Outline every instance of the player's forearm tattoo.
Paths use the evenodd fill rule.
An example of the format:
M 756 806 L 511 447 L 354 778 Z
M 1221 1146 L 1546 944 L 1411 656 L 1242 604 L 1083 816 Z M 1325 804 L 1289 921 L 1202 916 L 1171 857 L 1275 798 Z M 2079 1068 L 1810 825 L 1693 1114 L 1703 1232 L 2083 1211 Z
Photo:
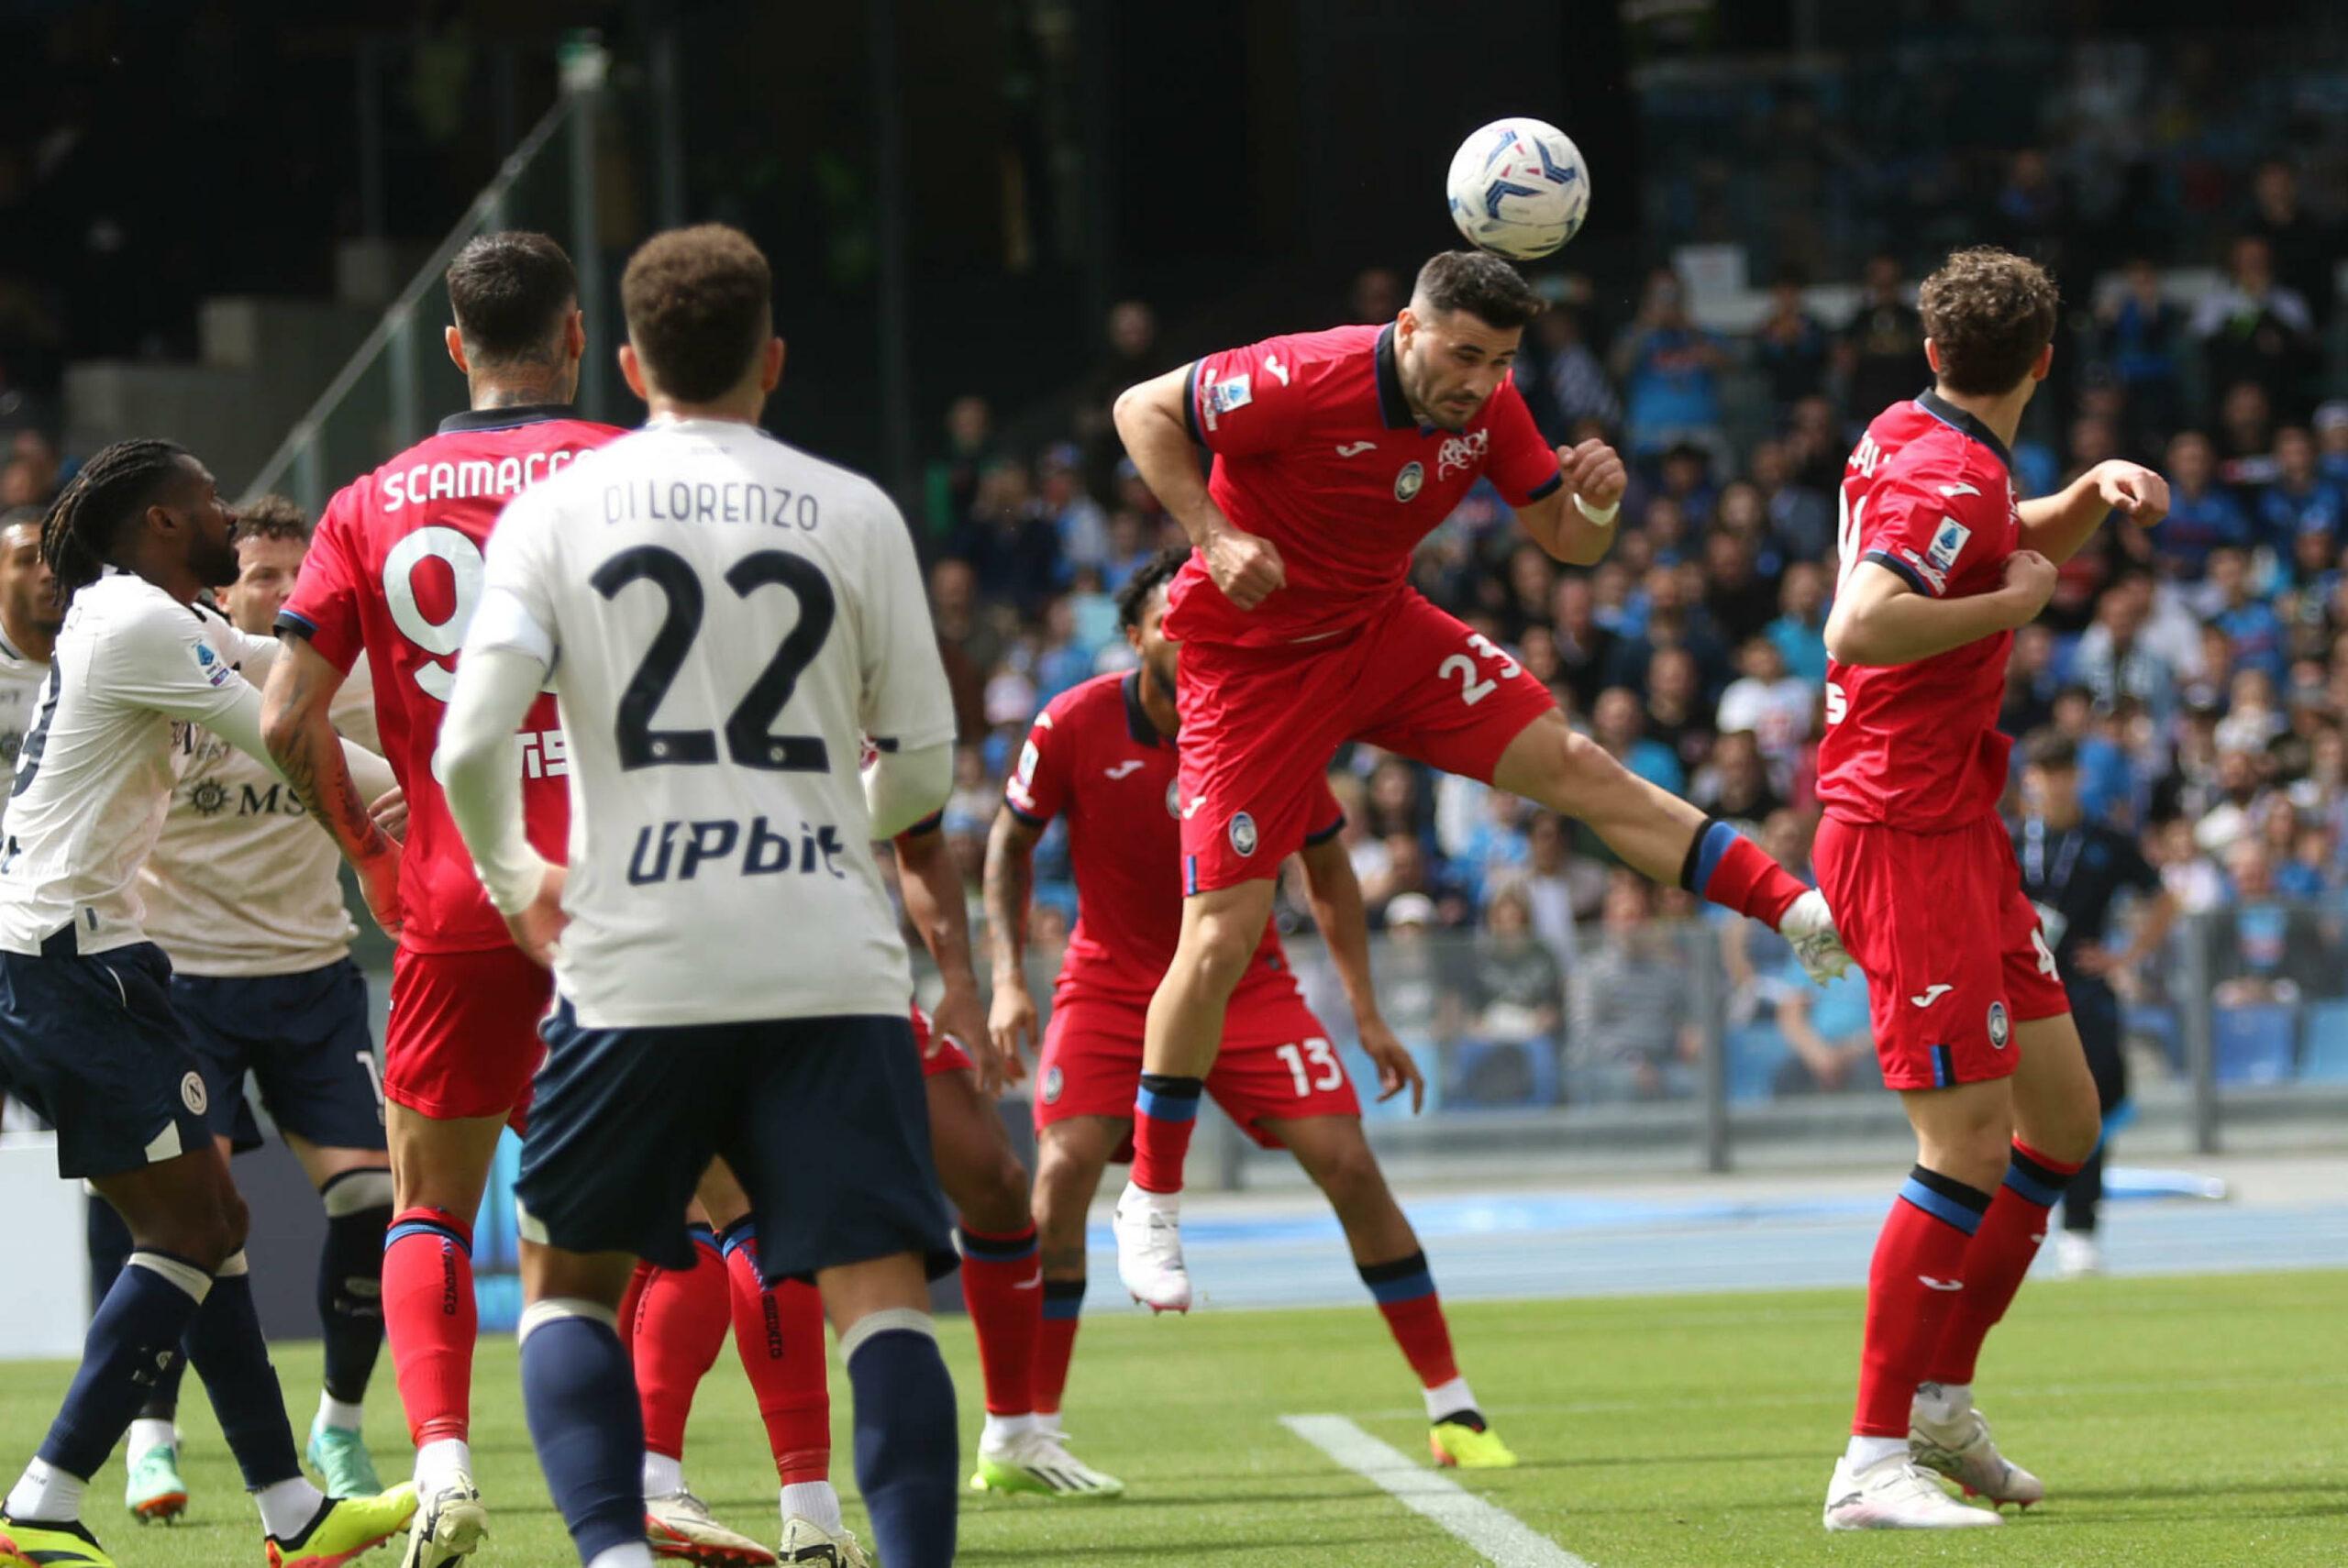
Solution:
M 982 878 L 984 907 L 987 918 L 991 962 L 999 973 L 1022 968 L 1026 934 L 1026 919 L 1032 883 L 1032 836 L 1023 833 L 1006 812 L 999 816 L 991 835 Z
M 282 750 L 272 753 L 280 769 L 316 820 L 349 857 L 360 860 L 385 852 L 391 842 L 373 820 L 341 755 L 341 741 L 313 701 L 307 673 L 297 669 L 287 695 L 287 706 L 299 714 L 301 722 Z

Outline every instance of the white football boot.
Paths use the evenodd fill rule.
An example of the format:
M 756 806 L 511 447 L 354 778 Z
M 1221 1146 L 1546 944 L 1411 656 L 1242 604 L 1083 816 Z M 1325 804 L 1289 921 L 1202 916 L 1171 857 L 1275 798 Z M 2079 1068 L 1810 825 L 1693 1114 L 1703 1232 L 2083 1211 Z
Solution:
M 1788 940 L 1800 966 L 1812 984 L 1822 986 L 1848 972 L 1852 961 L 1835 928 L 1833 916 L 1822 893 L 1813 888 L 1804 892 L 1788 908 L 1779 922 L 1778 933 Z
M 1135 1299 L 1157 1312 L 1187 1312 L 1192 1303 L 1191 1286 L 1184 1263 L 1180 1234 L 1179 1196 L 1148 1193 L 1129 1181 L 1116 1203 L 1113 1221 L 1120 1279 Z
M 2024 1507 L 2044 1497 L 2044 1486 L 2033 1474 L 2004 1459 L 1996 1448 L 1984 1416 L 1971 1406 L 1945 1420 L 1932 1420 L 1921 1400 L 1912 1407 L 1909 1450 L 1911 1462 L 1956 1482 L 1967 1496 L 1985 1497 L 1995 1507 L 2012 1502 Z
M 1997 1513 L 1965 1505 L 1950 1496 L 1931 1474 L 1901 1452 L 1896 1452 L 1855 1472 L 1846 1457 L 1837 1460 L 1822 1519 L 1828 1530 L 1962 1529 L 1997 1526 L 2004 1522 Z

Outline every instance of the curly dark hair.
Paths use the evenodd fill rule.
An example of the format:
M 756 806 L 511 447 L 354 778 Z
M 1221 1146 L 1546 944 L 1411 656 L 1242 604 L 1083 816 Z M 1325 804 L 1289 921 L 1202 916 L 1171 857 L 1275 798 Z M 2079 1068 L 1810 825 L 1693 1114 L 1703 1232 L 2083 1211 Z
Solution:
M 40 550 L 55 579 L 59 603 L 69 602 L 79 590 L 98 580 L 117 547 L 122 530 L 143 513 L 181 473 L 185 448 L 165 439 L 138 438 L 115 442 L 94 455 L 51 503 L 43 524 Z
M 1412 298 L 1442 312 L 1465 311 L 1497 330 L 1521 329 L 1537 318 L 1546 306 L 1514 267 L 1498 256 L 1479 250 L 1456 250 L 1439 253 L 1424 263 L 1416 279 Z
M 1152 595 L 1159 589 L 1171 581 L 1190 558 L 1191 551 L 1182 548 L 1170 548 L 1160 551 L 1135 571 L 1119 591 L 1115 600 L 1121 627 L 1131 628 L 1139 624 Z
M 628 262 L 622 282 L 622 298 L 629 336 L 648 376 L 663 392 L 684 403 L 709 403 L 741 383 L 771 333 L 771 282 L 769 261 L 744 233 L 725 225 L 707 224 L 659 234 L 640 247 Z
M 574 265 L 559 245 L 544 234 L 518 230 L 485 234 L 468 242 L 449 263 L 443 279 L 460 337 L 473 361 L 488 365 L 554 363 L 560 356 L 559 327 L 579 302 Z
M 2037 262 L 1995 247 L 1978 247 L 1957 250 L 1922 283 L 1918 302 L 1925 332 L 1939 352 L 1941 381 L 1955 392 L 1992 397 L 2012 391 L 2029 372 L 2054 334 L 2059 297 L 2054 281 Z

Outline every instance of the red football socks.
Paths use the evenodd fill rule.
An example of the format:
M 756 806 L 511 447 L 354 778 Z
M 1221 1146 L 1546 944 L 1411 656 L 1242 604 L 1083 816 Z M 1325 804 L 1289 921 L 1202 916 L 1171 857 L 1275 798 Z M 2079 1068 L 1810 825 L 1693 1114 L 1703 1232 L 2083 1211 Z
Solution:
M 1916 1386 L 1926 1378 L 1943 1331 L 1965 1287 L 1964 1270 L 1967 1251 L 1991 1201 L 1988 1195 L 1920 1165 L 1913 1168 L 1882 1228 L 1871 1267 L 1861 1371 L 1853 1431 L 1861 1436 L 1906 1437 Z
M 441 1210 L 418 1208 L 396 1214 L 387 1232 L 382 1286 L 385 1327 L 413 1444 L 468 1437 L 471 1376 L 478 1328 L 470 1225 Z
M 1957 1297 L 1923 1376 L 1931 1382 L 1964 1385 L 1973 1383 L 1979 1351 L 1988 1334 L 2007 1311 L 2044 1238 L 2050 1209 L 2079 1166 L 2052 1159 L 2015 1140 L 2008 1173 L 1965 1254 L 1965 1290 Z
M 831 1428 L 824 1312 L 819 1294 L 812 1284 L 790 1279 L 769 1289 L 759 1279 L 756 1236 L 747 1219 L 727 1229 L 724 1240 L 737 1347 L 749 1378 L 782 1485 L 828 1481 L 831 1452 Z
M 639 1260 L 634 1267 L 615 1315 L 616 1331 L 624 1353 L 628 1355 L 633 1366 L 633 1338 L 645 1288 L 658 1270 L 652 1264 Z
M 1059 1411 L 1078 1333 L 1086 1286 L 1084 1278 L 1067 1280 L 1045 1279 L 1041 1288 L 1042 1300 L 1037 1344 L 1032 1377 L 1035 1414 L 1051 1416 Z
M 1682 868 L 1681 885 L 1705 899 L 1776 928 L 1787 909 L 1809 889 L 1802 882 L 1783 869 L 1766 853 L 1724 821 L 1710 818 L 1698 831 Z
M 1042 1323 L 1043 1297 L 1036 1231 L 1032 1223 L 1017 1233 L 993 1236 L 961 1226 L 961 1282 L 967 1308 L 971 1317 L 981 1365 L 987 1412 L 993 1415 L 1025 1415 L 1035 1410 L 1034 1369 Z
M 1146 1072 L 1141 1076 L 1134 1115 L 1132 1181 L 1146 1192 L 1172 1195 L 1182 1191 L 1184 1165 L 1203 1088 L 1202 1078 Z
M 695 1392 L 719 1355 L 732 1315 L 732 1297 L 727 1266 L 707 1228 L 693 1226 L 695 1265 L 688 1270 L 655 1269 L 646 1283 L 632 1324 L 630 1341 L 648 1450 L 672 1458 L 682 1458 L 686 1428 Z
M 1424 1388 L 1434 1388 L 1459 1377 L 1445 1320 L 1423 1251 L 1387 1263 L 1357 1265 L 1361 1278 L 1372 1294 L 1397 1343 Z

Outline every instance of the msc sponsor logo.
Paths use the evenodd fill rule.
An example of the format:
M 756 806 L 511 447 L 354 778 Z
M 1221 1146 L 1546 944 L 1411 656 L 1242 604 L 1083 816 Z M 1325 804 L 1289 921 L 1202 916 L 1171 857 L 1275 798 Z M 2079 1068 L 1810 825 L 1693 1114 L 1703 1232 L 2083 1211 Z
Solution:
M 843 880 L 847 874 L 836 864 L 847 847 L 833 823 L 815 827 L 801 822 L 796 834 L 775 830 L 761 814 L 746 823 L 728 819 L 663 822 L 640 828 L 628 864 L 627 881 L 638 886 L 695 879 L 705 863 L 723 862 L 745 877 L 782 874 L 825 875 Z

